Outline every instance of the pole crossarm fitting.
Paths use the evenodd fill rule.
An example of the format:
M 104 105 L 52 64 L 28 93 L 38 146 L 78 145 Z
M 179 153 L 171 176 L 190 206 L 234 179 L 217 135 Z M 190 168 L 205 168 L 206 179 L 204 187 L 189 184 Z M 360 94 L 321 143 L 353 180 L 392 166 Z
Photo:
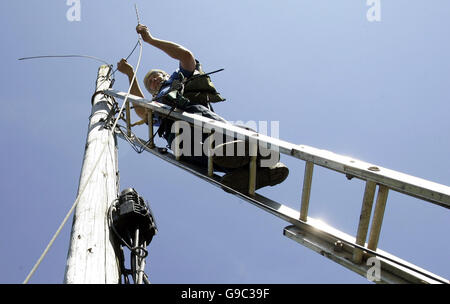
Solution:
M 128 138 L 116 129 L 117 136 L 128 141 L 148 152 L 216 186 L 221 188 L 267 212 L 292 224 L 285 228 L 283 234 L 287 237 L 309 248 L 359 274 L 365 276 L 370 268 L 365 262 L 371 257 L 376 257 L 380 262 L 381 269 L 379 283 L 450 283 L 450 281 L 416 266 L 377 248 L 389 190 L 393 190 L 431 203 L 449 209 L 450 207 L 450 187 L 395 171 L 325 150 L 291 143 L 230 124 L 209 119 L 202 116 L 177 110 L 173 111 L 166 105 L 129 94 L 128 101 L 135 105 L 148 109 L 151 114 L 157 113 L 161 116 L 184 121 L 194 125 L 202 124 L 204 132 L 219 132 L 261 145 L 268 149 L 305 161 L 305 170 L 301 200 L 300 212 L 251 191 L 249 186 L 249 193 L 241 193 L 222 184 L 220 176 L 214 174 L 212 168 L 201 168 L 189 163 L 181 161 L 173 154 L 152 145 L 147 145 L 146 141 L 135 136 Z M 356 238 L 338 230 L 308 216 L 308 211 L 314 164 L 343 174 L 349 179 L 354 177 L 366 181 L 360 220 Z M 111 89 L 106 89 L 104 94 L 121 99 L 127 98 L 126 93 Z M 368 229 L 377 186 L 378 189 L 370 232 Z M 366 239 L 369 234 L 369 239 L 366 244 Z

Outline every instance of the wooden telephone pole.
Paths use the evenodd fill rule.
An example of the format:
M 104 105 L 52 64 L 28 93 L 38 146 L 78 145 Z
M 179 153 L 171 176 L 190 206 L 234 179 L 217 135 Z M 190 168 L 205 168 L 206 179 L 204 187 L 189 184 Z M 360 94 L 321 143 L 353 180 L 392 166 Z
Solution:
M 119 264 L 116 254 L 117 245 L 113 234 L 109 228 L 107 213 L 109 207 L 118 194 L 118 167 L 116 137 L 111 131 L 103 128 L 104 121 L 107 117 L 112 105 L 109 97 L 103 94 L 94 94 L 82 169 L 78 188 L 79 201 L 75 211 L 67 260 L 64 283 L 95 284 L 117 284 L 120 280 Z M 96 85 L 96 92 L 108 89 L 111 83 L 110 74 L 110 66 L 103 65 L 99 67 Z

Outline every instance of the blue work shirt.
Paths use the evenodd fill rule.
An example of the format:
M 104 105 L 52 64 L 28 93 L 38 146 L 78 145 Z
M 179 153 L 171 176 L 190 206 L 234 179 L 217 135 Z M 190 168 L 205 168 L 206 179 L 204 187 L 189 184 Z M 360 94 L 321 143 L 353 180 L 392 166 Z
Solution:
M 180 80 L 181 76 L 180 77 L 180 72 L 186 78 L 187 78 L 193 75 L 193 71 L 191 72 L 184 69 L 180 65 L 179 69 L 178 69 L 171 75 L 169 79 L 164 82 L 161 87 L 160 90 L 155 99 L 157 101 L 163 103 L 162 99 L 161 97 L 168 93 L 169 90 L 174 80 Z
M 193 75 L 193 71 L 191 72 L 184 69 L 180 65 L 178 69 L 174 72 L 172 74 L 169 78 L 169 79 L 164 82 L 163 83 L 158 93 L 155 98 L 155 101 L 165 104 L 162 97 L 168 93 L 174 80 L 180 80 L 181 76 L 180 77 L 180 72 L 186 78 L 187 78 Z M 161 120 L 158 115 L 159 114 L 155 113 L 154 117 L 156 121 L 153 126 L 159 126 L 161 122 Z

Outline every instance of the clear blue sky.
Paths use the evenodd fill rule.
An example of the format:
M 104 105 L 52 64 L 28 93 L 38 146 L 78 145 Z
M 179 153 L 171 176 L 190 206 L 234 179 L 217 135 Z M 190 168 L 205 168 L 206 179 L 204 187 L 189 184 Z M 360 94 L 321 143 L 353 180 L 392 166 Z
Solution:
M 381 22 L 368 22 L 366 1 L 303 0 L 299 1 L 192 1 L 137 1 L 143 23 L 149 26 L 154 36 L 180 43 L 190 49 L 203 64 L 205 71 L 226 68 L 211 78 L 227 101 L 214 109 L 230 121 L 279 121 L 281 139 L 328 150 L 450 186 L 449 143 L 450 25 L 450 2 L 446 0 L 381 1 Z M 122 57 L 126 57 L 136 42 L 134 1 L 81 0 L 81 21 L 68 22 L 66 1 L 0 1 L 2 40 L 1 99 L 2 106 L 1 193 L 0 232 L 0 283 L 22 283 L 76 198 L 93 92 L 99 63 L 85 59 L 49 59 L 18 61 L 19 57 L 57 54 L 85 54 L 100 57 L 114 64 Z M 119 140 L 119 164 L 121 189 L 132 186 L 149 201 L 157 220 L 159 232 L 149 247 L 147 271 L 153 283 L 368 283 L 366 279 L 281 235 L 286 223 L 146 153 L 137 155 L 125 142 Z M 448 224 L 449 210 L 390 191 L 379 246 L 384 250 L 446 278 L 450 278 Z M 362 181 L 349 181 L 342 175 L 316 167 L 313 180 L 310 214 L 351 235 L 356 233 L 364 186 Z M 69 221 L 30 283 L 59 283 L 63 281 L 71 225 Z M 290 177 L 280 186 L 261 189 L 259 193 L 294 208 L 299 209 L 304 162 L 284 156 L 281 160 L 290 167 Z M 142 66 L 138 76 L 141 80 L 148 69 L 157 67 L 172 71 L 178 64 L 158 50 L 146 45 L 143 52 Z M 128 88 L 126 78 L 118 74 L 115 88 L 125 92 Z M 129 61 L 136 65 L 136 51 Z

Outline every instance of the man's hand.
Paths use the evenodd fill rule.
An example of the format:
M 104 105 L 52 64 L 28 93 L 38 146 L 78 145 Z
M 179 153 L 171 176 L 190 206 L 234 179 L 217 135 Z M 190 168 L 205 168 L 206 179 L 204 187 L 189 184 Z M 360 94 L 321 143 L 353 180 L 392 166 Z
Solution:
M 117 70 L 127 75 L 133 75 L 134 71 L 132 66 L 125 60 L 127 59 L 122 58 L 117 64 Z
M 134 70 L 132 66 L 128 63 L 126 59 L 122 58 L 117 64 L 117 70 L 121 72 L 128 76 L 128 78 L 130 85 L 130 94 L 138 96 L 144 98 L 144 96 L 139 86 L 138 81 L 135 75 L 134 74 Z M 136 106 L 135 107 L 135 112 L 143 119 L 147 119 L 146 109 L 142 107 Z
M 187 71 L 194 72 L 196 64 L 194 55 L 190 51 L 184 47 L 171 41 L 167 41 L 156 38 L 151 35 L 149 30 L 146 25 L 138 24 L 136 28 L 137 33 L 141 35 L 143 40 L 153 46 L 163 51 L 171 57 L 180 61 L 180 66 Z
M 151 35 L 149 30 L 147 26 L 140 24 L 138 24 L 136 28 L 136 32 L 141 35 L 144 41 L 148 42 L 152 40 L 154 38 Z

